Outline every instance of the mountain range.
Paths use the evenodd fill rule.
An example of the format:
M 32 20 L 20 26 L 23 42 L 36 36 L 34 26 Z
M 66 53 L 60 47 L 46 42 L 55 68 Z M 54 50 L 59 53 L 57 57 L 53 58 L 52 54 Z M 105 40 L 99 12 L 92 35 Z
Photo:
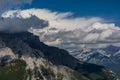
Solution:
M 119 76 L 120 74 L 120 69 L 119 71 L 120 63 L 120 47 L 115 46 L 111 45 L 109 46 L 108 46 L 104 48 L 91 49 L 89 48 L 83 48 L 80 50 L 76 50 L 78 51 L 75 50 L 71 52 L 73 53 L 77 53 L 72 55 L 74 56 L 80 60 L 87 62 L 96 64 L 105 66 L 110 69 L 117 73 Z
M 108 69 L 103 66 L 101 66 L 94 64 L 81 61 L 80 61 L 69 54 L 66 50 L 60 49 L 59 48 L 46 45 L 42 42 L 40 41 L 39 37 L 29 32 L 11 33 L 6 33 L 0 32 L 0 80 L 120 80 L 118 76 L 112 71 Z M 74 55 L 77 57 L 80 55 L 78 54 Z

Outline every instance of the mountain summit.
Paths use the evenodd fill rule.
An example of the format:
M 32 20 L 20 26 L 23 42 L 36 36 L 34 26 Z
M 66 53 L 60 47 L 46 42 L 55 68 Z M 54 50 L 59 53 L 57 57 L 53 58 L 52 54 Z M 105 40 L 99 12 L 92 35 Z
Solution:
M 2 33 L 1 31 L 0 36 L 0 80 L 119 80 L 119 79 L 112 71 L 105 68 L 105 67 L 87 63 L 83 62 L 81 62 L 72 56 L 65 50 L 50 46 L 45 45 L 43 42 L 40 42 L 39 37 L 34 35 L 34 34 L 28 32 L 14 33 Z

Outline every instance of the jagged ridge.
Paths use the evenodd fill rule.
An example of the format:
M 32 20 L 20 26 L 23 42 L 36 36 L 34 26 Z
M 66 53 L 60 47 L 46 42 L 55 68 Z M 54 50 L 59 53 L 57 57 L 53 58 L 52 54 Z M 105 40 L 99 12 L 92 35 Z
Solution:
M 6 49 L 6 50 L 5 53 L 3 52 L 0 56 L 1 65 L 0 70 L 4 70 L 7 66 L 8 71 L 11 70 L 12 67 L 18 68 L 22 66 L 25 66 L 25 71 L 23 71 L 23 73 L 26 73 L 26 75 L 24 75 L 22 79 L 25 80 L 76 80 L 74 79 L 79 80 L 117 80 L 117 76 L 114 73 L 102 66 L 99 66 L 94 64 L 90 64 L 83 62 L 81 62 L 73 57 L 66 51 L 65 50 L 50 46 L 45 45 L 44 43 L 40 42 L 39 37 L 36 36 L 31 33 L 27 32 L 23 32 L 21 33 L 15 33 L 17 34 L 11 33 L 12 34 L 6 33 L 0 33 L 1 47 L 1 49 Z M 18 67 L 19 63 L 18 65 L 19 62 L 25 62 L 25 64 Z M 7 56 L 11 57 L 9 59 L 5 57 L 7 55 Z M 6 54 L 5 56 L 1 55 L 4 53 L 5 54 Z M 4 79 L 0 79 L 3 80 L 7 80 L 5 77 Z M 1 76 L 4 74 L 2 73 L 0 75 Z M 13 71 L 13 72 L 17 74 L 17 73 Z M 11 79 L 15 79 L 14 77 Z M 6 52 L 8 50 L 9 50 L 7 53 Z M 17 59 L 17 62 L 13 62 L 16 61 Z M 15 64 L 17 65 L 12 65 Z M 21 71 L 21 75 L 22 73 Z M 5 73 L 4 75 L 6 75 Z M 18 71 L 19 73 L 19 70 Z

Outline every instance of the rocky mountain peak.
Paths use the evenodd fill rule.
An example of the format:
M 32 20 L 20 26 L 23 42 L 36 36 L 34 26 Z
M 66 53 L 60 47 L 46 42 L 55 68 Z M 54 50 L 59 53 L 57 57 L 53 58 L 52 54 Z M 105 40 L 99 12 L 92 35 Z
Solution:
M 8 79 L 14 80 L 19 79 L 16 77 L 20 77 L 20 79 L 18 80 L 76 80 L 74 79 L 83 80 L 98 80 L 96 79 L 105 80 L 117 80 L 118 78 L 114 73 L 102 66 L 100 66 L 93 64 L 82 62 L 72 56 L 65 50 L 50 46 L 45 45 L 43 42 L 40 42 L 39 37 L 31 33 L 27 32 L 23 32 L 21 33 L 0 33 L 0 45 L 2 45 L 0 49 L 0 73 L 1 71 L 0 77 L 3 80 L 10 80 Z M 11 75 L 10 78 L 5 77 L 3 76 L 8 76 Z M 5 73 L 3 73 L 7 70 L 9 72 Z M 12 75 L 14 74 L 18 75 L 16 76 Z M 13 67 L 15 68 L 17 69 L 13 69 Z M 24 76 L 23 74 L 24 72 Z M 14 77 L 11 77 L 12 76 Z

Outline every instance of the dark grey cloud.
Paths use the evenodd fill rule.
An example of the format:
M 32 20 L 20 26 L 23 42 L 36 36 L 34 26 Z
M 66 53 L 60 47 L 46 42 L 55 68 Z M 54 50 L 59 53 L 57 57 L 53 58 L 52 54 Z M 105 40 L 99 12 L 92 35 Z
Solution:
M 36 28 L 34 29 L 38 28 L 41 29 L 39 28 L 43 28 L 49 25 L 47 21 L 40 19 L 35 16 L 30 15 L 32 16 L 27 18 L 17 17 L 9 17 L 5 18 L 1 17 L 0 20 L 0 31 L 5 32 L 15 33 L 16 32 L 21 32 L 26 31 L 31 28 Z

